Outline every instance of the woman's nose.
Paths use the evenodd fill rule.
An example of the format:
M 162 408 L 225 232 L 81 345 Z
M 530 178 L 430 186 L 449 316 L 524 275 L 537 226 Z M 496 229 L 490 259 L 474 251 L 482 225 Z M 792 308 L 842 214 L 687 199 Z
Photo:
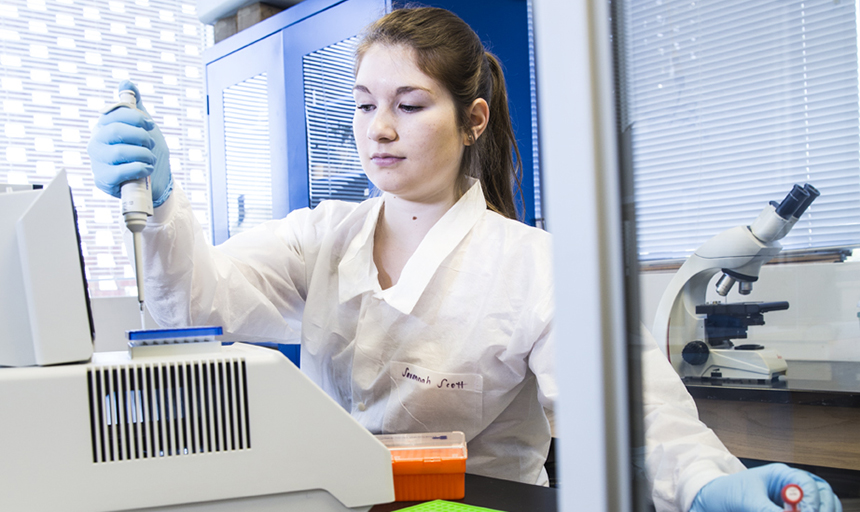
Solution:
M 369 139 L 376 141 L 394 141 L 397 137 L 397 133 L 392 113 L 387 109 L 378 108 L 375 113 L 368 127 L 368 131 L 367 135 Z

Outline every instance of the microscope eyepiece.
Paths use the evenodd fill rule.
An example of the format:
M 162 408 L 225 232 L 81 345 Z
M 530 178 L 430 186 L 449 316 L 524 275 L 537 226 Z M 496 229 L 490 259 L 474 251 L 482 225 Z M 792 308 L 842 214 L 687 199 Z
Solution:
M 750 225 L 750 229 L 755 236 L 763 241 L 776 241 L 785 237 L 798 220 L 820 193 L 815 187 L 807 183 L 803 186 L 795 184 L 787 196 L 778 204 L 774 201 L 769 201 L 769 206 L 764 209 L 754 223 Z
M 793 215 L 794 217 L 799 218 L 807 209 L 812 203 L 812 202 L 820 196 L 820 192 L 812 185 L 808 183 L 804 185 L 804 190 L 807 194 L 807 198 L 802 201 Z
M 802 204 L 809 198 L 809 193 L 802 187 L 796 184 L 788 194 L 776 208 L 776 213 L 783 219 L 787 220 L 791 218 Z

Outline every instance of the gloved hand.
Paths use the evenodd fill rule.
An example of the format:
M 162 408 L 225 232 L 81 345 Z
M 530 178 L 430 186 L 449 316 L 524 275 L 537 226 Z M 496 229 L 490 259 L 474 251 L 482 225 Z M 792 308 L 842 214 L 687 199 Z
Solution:
M 784 511 L 781 495 L 782 488 L 786 485 L 792 483 L 799 485 L 803 491 L 803 499 L 800 505 L 801 512 L 842 512 L 842 506 L 826 481 L 805 471 L 789 467 L 783 464 L 771 464 L 720 477 L 706 484 L 699 492 L 693 502 L 690 512 L 780 512 Z
M 118 85 L 118 91 L 129 90 L 134 91 L 137 99 L 137 110 L 130 108 L 118 108 L 100 117 L 94 129 L 87 147 L 96 186 L 101 190 L 115 197 L 120 198 L 120 186 L 125 182 L 151 175 L 151 187 L 154 207 L 160 206 L 169 196 L 173 187 L 173 180 L 169 165 L 169 151 L 163 135 L 144 108 L 138 89 L 132 82 L 125 80 Z

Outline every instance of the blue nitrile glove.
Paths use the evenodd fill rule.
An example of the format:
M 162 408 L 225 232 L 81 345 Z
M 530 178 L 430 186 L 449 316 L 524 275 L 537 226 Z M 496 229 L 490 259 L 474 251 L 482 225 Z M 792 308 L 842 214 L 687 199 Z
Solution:
M 801 512 L 842 512 L 842 505 L 826 481 L 805 471 L 789 467 L 783 464 L 771 464 L 720 477 L 706 484 L 699 492 L 693 502 L 690 512 L 780 512 L 784 511 L 781 493 L 784 486 L 791 483 L 799 485 L 804 493 L 800 508 Z
M 118 91 L 133 90 L 137 99 L 137 110 L 130 108 L 119 108 L 101 116 L 93 130 L 92 135 L 87 147 L 96 186 L 101 190 L 115 197 L 120 198 L 120 186 L 125 182 L 151 175 L 151 185 L 154 207 L 160 206 L 169 196 L 173 187 L 173 181 L 169 165 L 169 151 L 163 135 L 144 108 L 138 89 L 132 82 L 125 80 L 118 85 Z

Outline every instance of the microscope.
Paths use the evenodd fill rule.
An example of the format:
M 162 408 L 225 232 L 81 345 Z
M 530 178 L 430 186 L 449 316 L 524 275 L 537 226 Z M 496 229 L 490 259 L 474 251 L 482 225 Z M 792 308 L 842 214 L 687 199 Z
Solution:
M 767 383 L 776 380 L 787 371 L 786 361 L 775 351 L 756 344 L 733 344 L 731 339 L 746 339 L 748 326 L 764 324 L 764 312 L 788 309 L 788 302 L 705 303 L 707 288 L 713 276 L 722 273 L 716 284 L 716 292 L 724 298 L 737 281 L 740 295 L 748 295 L 758 278 L 761 266 L 780 252 L 781 246 L 778 241 L 785 237 L 803 213 L 820 194 L 811 184 L 795 185 L 781 203 L 770 202 L 751 225 L 734 227 L 720 233 L 700 246 L 687 260 L 672 279 L 658 306 L 652 333 L 659 344 L 666 343 L 666 352 L 671 363 L 682 379 L 749 380 Z

